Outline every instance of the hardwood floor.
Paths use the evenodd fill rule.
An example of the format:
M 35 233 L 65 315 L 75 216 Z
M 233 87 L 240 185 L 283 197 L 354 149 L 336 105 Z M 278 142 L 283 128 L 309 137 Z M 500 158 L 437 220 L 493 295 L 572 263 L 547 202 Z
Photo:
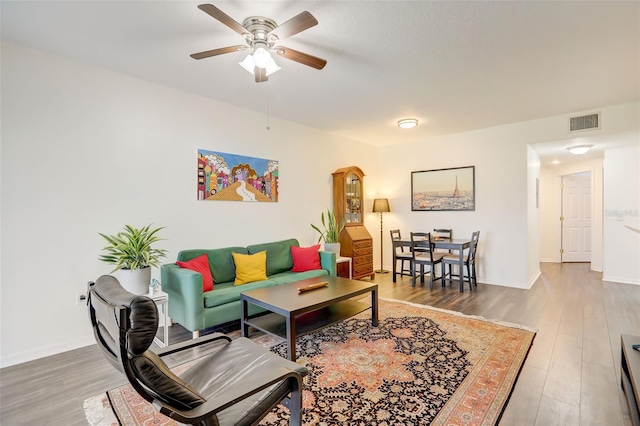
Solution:
M 437 283 L 432 290 L 419 284 L 412 289 L 410 278 L 404 277 L 394 284 L 390 274 L 377 274 L 376 279 L 380 286 L 380 297 L 399 299 L 536 328 L 538 332 L 500 425 L 631 425 L 620 383 L 620 333 L 640 335 L 640 286 L 603 282 L 600 273 L 589 271 L 589 264 L 547 264 L 541 264 L 542 274 L 530 291 L 481 284 L 472 292 L 459 293 L 456 285 L 442 289 Z M 86 425 L 82 404 L 85 399 L 124 383 L 125 379 L 107 363 L 95 345 L 0 370 L 0 425 Z M 170 343 L 191 338 L 191 333 L 176 325 L 170 328 Z M 172 359 L 169 364 L 179 363 L 183 359 Z

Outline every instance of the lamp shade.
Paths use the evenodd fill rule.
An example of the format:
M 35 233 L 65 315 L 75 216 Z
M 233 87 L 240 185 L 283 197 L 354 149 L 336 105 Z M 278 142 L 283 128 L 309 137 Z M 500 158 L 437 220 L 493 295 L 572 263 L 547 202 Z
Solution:
M 270 55 L 267 50 L 262 47 L 255 48 L 253 55 L 253 59 L 256 66 L 262 68 L 266 68 L 272 59 Z
M 371 210 L 375 213 L 376 212 L 382 213 L 383 212 L 390 212 L 390 209 L 388 199 L 384 198 L 380 198 L 382 199 L 374 199 L 373 210 Z
M 251 74 L 254 74 L 255 68 L 256 67 L 262 68 L 266 69 L 266 77 L 281 69 L 275 62 L 271 56 L 266 50 L 262 48 L 258 48 L 253 55 L 247 55 L 245 59 L 241 62 L 239 64 L 246 70 Z M 257 56 L 260 59 L 256 59 L 256 54 Z M 260 53 L 258 51 L 261 49 Z

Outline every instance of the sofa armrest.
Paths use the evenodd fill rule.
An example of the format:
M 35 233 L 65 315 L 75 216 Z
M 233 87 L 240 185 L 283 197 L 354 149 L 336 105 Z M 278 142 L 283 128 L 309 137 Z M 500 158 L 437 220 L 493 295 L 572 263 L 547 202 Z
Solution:
M 319 250 L 321 265 L 322 269 L 327 270 L 330 276 L 337 276 L 336 257 L 337 259 L 336 253 L 334 252 Z
M 198 331 L 203 328 L 204 320 L 204 307 L 202 275 L 189 269 L 181 268 L 174 264 L 166 264 L 161 266 L 161 280 L 162 290 L 169 295 L 169 316 L 175 321 L 191 331 Z

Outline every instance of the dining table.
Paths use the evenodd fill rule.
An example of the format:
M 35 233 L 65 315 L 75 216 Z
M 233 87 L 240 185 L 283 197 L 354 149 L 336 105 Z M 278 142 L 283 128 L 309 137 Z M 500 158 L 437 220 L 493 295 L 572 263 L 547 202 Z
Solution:
M 455 239 L 436 239 L 432 238 L 432 245 L 434 249 L 444 249 L 452 251 L 456 251 L 459 257 L 459 278 L 460 292 L 464 292 L 464 277 L 462 272 L 464 267 L 464 250 L 470 247 L 471 243 L 471 238 Z M 395 251 L 397 247 L 407 247 L 411 248 L 412 244 L 411 239 L 393 239 L 393 250 Z M 445 279 L 443 275 L 442 280 L 444 286 Z M 449 280 L 451 280 L 450 276 Z M 394 266 L 395 268 L 395 261 Z

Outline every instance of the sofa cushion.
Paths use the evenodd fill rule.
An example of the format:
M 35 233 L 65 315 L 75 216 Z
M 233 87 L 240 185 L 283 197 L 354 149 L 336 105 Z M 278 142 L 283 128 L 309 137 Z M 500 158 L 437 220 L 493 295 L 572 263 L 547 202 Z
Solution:
M 271 276 L 269 277 L 269 281 L 274 283 L 275 285 L 279 285 L 291 283 L 303 280 L 310 278 L 320 277 L 329 275 L 328 271 L 324 269 L 319 269 L 317 270 L 311 270 L 304 272 L 285 272 Z
M 190 269 L 201 274 L 203 283 L 203 293 L 211 290 L 214 288 L 212 274 L 209 266 L 208 257 L 207 253 L 201 255 L 188 261 L 176 261 L 176 264 L 182 268 Z
M 293 264 L 292 272 L 304 272 L 310 270 L 314 270 L 321 269 L 321 266 L 319 252 L 320 244 L 309 247 L 304 247 L 291 246 L 291 252 L 294 265 Z
M 236 285 L 240 285 L 251 282 L 267 280 L 266 267 L 267 251 L 262 251 L 255 254 L 246 254 L 232 253 L 233 259 L 235 263 L 236 271 L 236 277 L 234 283 Z
M 291 254 L 291 246 L 300 246 L 296 238 L 273 242 L 247 246 L 247 250 L 250 255 L 262 251 L 267 251 L 267 275 L 270 275 L 293 269 L 293 260 Z
M 240 300 L 242 292 L 261 288 L 270 287 L 278 285 L 275 281 L 269 280 L 259 281 L 236 286 L 234 282 L 222 283 L 216 283 L 215 290 L 203 294 L 205 308 L 210 308 L 223 305 Z M 239 319 L 240 312 L 238 312 L 238 317 Z
M 233 260 L 232 253 L 248 254 L 247 248 L 241 247 L 225 247 L 227 248 L 211 249 L 210 250 L 198 249 L 184 250 L 179 252 L 177 256 L 179 261 L 187 261 L 203 254 L 207 254 L 209 258 L 209 264 L 214 282 L 218 283 L 232 281 L 235 279 L 235 265 Z

